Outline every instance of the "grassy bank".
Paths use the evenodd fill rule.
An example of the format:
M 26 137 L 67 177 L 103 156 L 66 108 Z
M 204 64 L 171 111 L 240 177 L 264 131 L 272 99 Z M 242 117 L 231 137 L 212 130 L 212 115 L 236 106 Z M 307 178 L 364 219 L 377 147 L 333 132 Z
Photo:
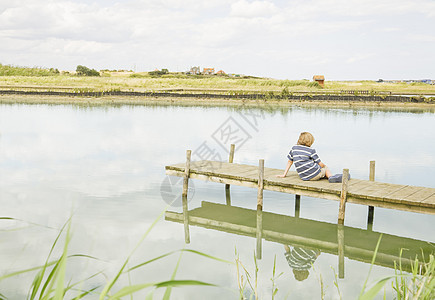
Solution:
M 60 73 L 56 70 L 35 68 L 22 68 L 0 65 L 0 89 L 53 90 L 84 90 L 99 91 L 116 90 L 141 92 L 146 91 L 159 91 L 166 90 L 199 93 L 207 92 L 222 93 L 232 92 L 259 93 L 271 92 L 280 93 L 326 93 L 337 94 L 345 92 L 353 94 L 361 94 L 365 92 L 372 94 L 384 93 L 422 95 L 435 95 L 435 86 L 422 83 L 387 83 L 371 81 L 326 81 L 323 89 L 317 83 L 307 80 L 283 80 L 264 78 L 245 77 L 235 78 L 223 76 L 204 76 L 186 75 L 179 73 L 172 73 L 158 77 L 151 76 L 147 73 L 119 72 L 104 72 L 98 77 L 77 76 L 72 74 Z

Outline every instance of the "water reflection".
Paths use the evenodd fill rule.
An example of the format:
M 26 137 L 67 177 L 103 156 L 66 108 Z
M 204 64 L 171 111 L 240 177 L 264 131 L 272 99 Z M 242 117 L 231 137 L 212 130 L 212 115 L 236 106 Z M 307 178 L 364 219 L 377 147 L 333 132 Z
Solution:
M 184 223 L 188 231 L 188 226 L 197 226 L 229 233 L 257 238 L 257 256 L 261 259 L 261 243 L 262 239 L 283 245 L 284 255 L 297 280 L 304 280 L 308 277 L 310 268 L 321 253 L 333 254 L 338 256 L 338 263 L 339 277 L 344 278 L 345 258 L 370 264 L 375 253 L 377 242 L 381 239 L 374 264 L 394 269 L 400 263 L 403 271 L 411 272 L 413 262 L 416 258 L 420 262 L 429 260 L 429 255 L 435 253 L 435 247 L 434 243 L 362 229 L 301 218 L 297 215 L 291 216 L 233 206 L 227 198 L 227 204 L 220 204 L 203 201 L 200 207 L 181 213 L 170 211 L 166 212 L 165 220 L 175 222 Z M 259 215 L 261 216 L 261 227 L 257 222 Z M 186 238 L 189 232 L 185 230 Z

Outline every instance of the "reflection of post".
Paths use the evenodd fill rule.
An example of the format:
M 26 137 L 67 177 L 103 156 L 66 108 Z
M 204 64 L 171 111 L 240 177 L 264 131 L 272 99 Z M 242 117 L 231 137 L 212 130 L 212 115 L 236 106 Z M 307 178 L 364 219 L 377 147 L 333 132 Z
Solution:
M 188 210 L 187 201 L 187 196 L 184 196 L 183 194 L 182 199 L 183 213 L 184 223 L 185 241 L 186 245 L 190 243 L 190 239 L 189 222 Z
M 295 217 L 298 218 L 299 218 L 300 214 L 300 200 L 301 196 L 299 195 L 295 195 Z
M 188 183 L 190 172 L 190 170 L 191 150 L 187 150 L 186 153 L 186 162 L 184 178 L 183 185 L 182 199 L 183 209 L 184 224 L 185 238 L 185 242 L 186 244 L 190 243 L 190 237 L 188 219 L 188 212 L 187 199 L 188 187 Z
M 191 150 L 187 150 L 186 153 L 186 160 L 185 171 L 184 175 L 183 188 L 182 195 L 187 197 L 188 189 L 188 181 L 190 173 L 190 166 L 191 154 Z
M 234 154 L 235 148 L 235 144 L 231 144 L 230 148 L 229 159 L 229 163 L 233 163 Z M 226 190 L 228 191 L 230 187 L 230 185 L 228 184 L 226 184 L 225 187 Z
M 345 209 L 347 198 L 348 183 L 349 173 L 349 169 L 343 169 L 342 183 L 342 187 L 340 201 L 339 213 L 338 220 L 338 224 L 344 225 L 345 212 Z
M 373 206 L 369 206 L 368 209 L 368 215 L 367 226 L 367 230 L 372 231 L 373 227 L 374 212 L 374 208 Z M 375 161 L 370 161 L 370 172 L 369 179 L 370 181 L 374 181 L 375 179 Z
M 257 225 L 256 232 L 257 248 L 256 246 L 257 252 L 257 259 L 261 259 L 262 257 L 262 219 L 263 199 L 264 177 L 264 160 L 260 158 L 259 163 L 259 171 L 258 184 L 257 205 Z
M 256 238 L 256 253 L 257 259 L 261 259 L 262 257 L 262 209 L 261 207 L 257 207 L 257 219 Z
M 344 246 L 345 248 L 344 241 L 344 226 L 339 224 L 337 227 L 337 231 L 338 251 L 338 256 L 339 262 L 338 260 L 339 270 L 339 278 L 344 278 Z
M 231 206 L 231 202 L 230 189 L 226 189 L 225 192 L 226 190 L 226 205 Z

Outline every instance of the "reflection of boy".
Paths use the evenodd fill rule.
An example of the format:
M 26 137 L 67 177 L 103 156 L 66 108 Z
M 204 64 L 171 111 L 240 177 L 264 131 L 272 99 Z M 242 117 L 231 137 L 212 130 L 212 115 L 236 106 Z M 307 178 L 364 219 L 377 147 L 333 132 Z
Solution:
M 298 281 L 303 281 L 308 277 L 310 268 L 320 254 L 320 250 L 304 249 L 306 248 L 294 247 L 291 251 L 289 246 L 284 245 L 285 251 L 285 256 L 287 261 L 289 265 L 293 270 L 294 276 Z

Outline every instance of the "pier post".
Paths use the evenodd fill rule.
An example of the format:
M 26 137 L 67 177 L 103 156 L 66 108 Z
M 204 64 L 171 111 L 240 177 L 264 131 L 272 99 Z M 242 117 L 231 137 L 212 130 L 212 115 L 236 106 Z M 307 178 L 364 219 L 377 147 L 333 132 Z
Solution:
M 339 213 L 338 218 L 338 224 L 342 225 L 344 224 L 345 212 L 345 208 L 347 199 L 348 181 L 349 173 L 349 169 L 343 169 L 342 186 L 340 201 Z
M 338 224 L 337 227 L 337 231 L 338 251 L 338 256 L 339 262 L 338 260 L 339 277 L 340 279 L 344 278 L 344 247 L 345 249 L 344 240 L 344 226 L 340 224 Z
M 231 144 L 230 148 L 229 159 L 229 163 L 233 163 L 235 148 L 235 144 Z M 225 189 L 228 191 L 230 187 L 230 185 L 229 184 L 225 184 Z
M 300 202 L 301 196 L 296 194 L 295 197 L 295 217 L 298 218 L 299 218 L 300 212 Z
M 262 220 L 263 200 L 264 178 L 264 160 L 260 158 L 259 163 L 259 173 L 258 182 L 257 205 L 257 221 L 256 226 L 257 224 L 256 233 L 256 249 L 257 249 L 256 253 L 257 259 L 261 259 L 262 257 Z
M 367 226 L 367 230 L 372 231 L 373 227 L 374 213 L 374 208 L 373 206 L 369 206 L 368 209 L 368 215 Z M 374 181 L 375 179 L 375 161 L 370 161 L 370 168 L 369 179 L 370 181 Z
M 184 177 L 183 183 L 182 200 L 183 209 L 184 225 L 185 239 L 185 243 L 188 244 L 190 243 L 190 239 L 189 222 L 187 200 L 188 187 L 188 183 L 190 172 L 190 171 L 191 150 L 187 150 L 186 153 L 186 161 Z
M 258 185 L 257 204 L 257 208 L 260 207 L 261 207 L 262 210 L 263 202 L 263 198 L 264 180 L 264 159 L 260 159 L 259 162 L 259 170 Z

